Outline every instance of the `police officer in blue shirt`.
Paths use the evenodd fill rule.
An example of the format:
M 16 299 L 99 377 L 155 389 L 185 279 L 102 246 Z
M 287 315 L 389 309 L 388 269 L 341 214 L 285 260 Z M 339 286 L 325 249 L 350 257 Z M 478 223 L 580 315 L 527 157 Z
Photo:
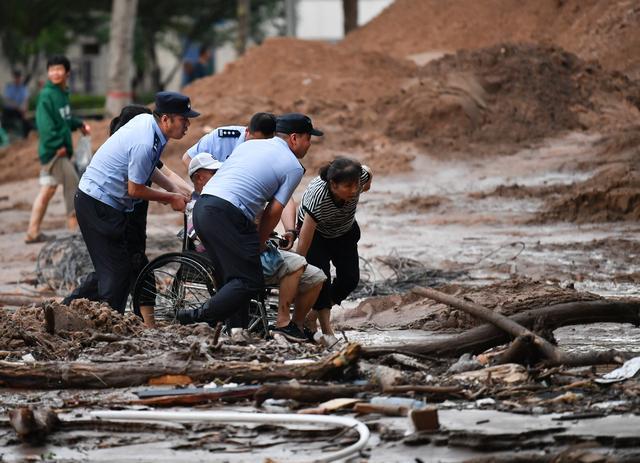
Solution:
M 235 148 L 245 141 L 253 139 L 264 139 L 273 137 L 276 126 L 276 118 L 274 114 L 263 112 L 258 112 L 252 116 L 247 127 L 234 125 L 218 127 L 202 137 L 200 140 L 185 152 L 182 159 L 187 169 L 192 159 L 200 153 L 210 153 L 214 159 L 223 162 L 229 157 Z
M 161 191 L 145 186 L 157 172 L 156 166 L 168 139 L 182 139 L 190 125 L 189 118 L 196 117 L 200 114 L 191 109 L 189 98 L 176 92 L 158 92 L 155 99 L 156 108 L 152 114 L 142 114 L 135 117 L 111 136 L 97 151 L 82 177 L 75 198 L 75 207 L 79 225 L 97 275 L 99 300 L 107 302 L 115 310 L 124 313 L 130 283 L 132 267 L 127 244 L 127 222 L 136 201 L 143 200 L 167 203 L 176 211 L 183 211 L 190 198 L 179 191 Z M 82 284 L 76 292 L 82 293 Z
M 200 321 L 215 322 L 231 319 L 232 327 L 246 327 L 250 300 L 264 285 L 260 253 L 266 246 L 266 241 L 280 219 L 285 207 L 303 175 L 304 169 L 299 160 L 305 156 L 311 144 L 311 135 L 322 135 L 321 131 L 313 128 L 310 117 L 297 113 L 280 116 L 277 120 L 275 138 L 248 141 L 237 147 L 203 189 L 201 198 L 196 202 L 193 218 L 197 233 L 205 247 L 208 256 L 217 270 L 222 284 L 217 293 L 199 308 L 178 310 L 176 317 L 182 324 Z M 258 228 L 255 223 L 256 217 L 261 214 Z

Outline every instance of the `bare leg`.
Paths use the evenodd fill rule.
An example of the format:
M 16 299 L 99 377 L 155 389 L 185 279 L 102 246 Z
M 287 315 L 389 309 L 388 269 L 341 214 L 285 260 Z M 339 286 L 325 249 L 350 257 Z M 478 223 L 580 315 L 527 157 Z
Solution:
M 317 299 L 324 283 L 320 282 L 319 284 L 303 293 L 299 293 L 296 297 L 295 302 L 295 308 L 293 318 L 294 323 L 302 330 L 307 319 L 307 315 L 311 315 L 310 312 L 313 305 Z M 306 324 L 313 331 L 317 330 L 315 321 L 308 320 Z
M 140 312 L 143 318 L 145 324 L 147 328 L 154 328 L 156 327 L 155 322 L 154 311 L 154 307 L 152 306 L 140 306 Z
M 317 323 L 318 319 L 316 310 L 311 310 L 308 314 L 305 321 L 305 326 L 309 329 L 314 332 L 317 330 Z
M 276 327 L 284 327 L 288 325 L 290 321 L 290 307 L 293 302 L 296 295 L 300 278 L 305 269 L 303 267 L 294 272 L 286 275 L 280 280 L 279 293 L 278 311 L 276 323 Z
M 74 231 L 78 229 L 78 224 L 75 212 L 67 216 L 67 227 L 70 231 Z
M 28 228 L 27 233 L 27 239 L 32 239 L 37 237 L 40 232 L 41 225 L 49 203 L 55 193 L 57 186 L 42 186 L 35 200 L 33 205 Z
M 332 329 L 330 321 L 331 310 L 329 307 L 324 309 L 316 310 L 321 329 L 324 335 L 334 335 L 333 329 Z

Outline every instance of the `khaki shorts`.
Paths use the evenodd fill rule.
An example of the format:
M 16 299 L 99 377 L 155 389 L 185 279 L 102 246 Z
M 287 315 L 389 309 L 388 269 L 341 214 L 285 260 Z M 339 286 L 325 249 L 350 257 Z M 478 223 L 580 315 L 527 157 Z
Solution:
M 326 280 L 326 276 L 322 270 L 312 265 L 308 265 L 305 257 L 289 251 L 279 250 L 283 258 L 283 262 L 277 270 L 274 276 L 265 280 L 265 284 L 272 285 L 277 285 L 283 277 L 298 270 L 303 267 L 306 267 L 300 279 L 299 286 L 299 291 L 304 293 L 317 285 L 322 283 Z
M 46 164 L 42 165 L 40 172 L 39 182 L 41 186 L 55 187 L 61 184 L 63 185 L 64 198 L 67 215 L 71 215 L 74 211 L 74 196 L 78 186 L 79 178 L 73 164 L 67 156 L 62 157 L 56 156 Z

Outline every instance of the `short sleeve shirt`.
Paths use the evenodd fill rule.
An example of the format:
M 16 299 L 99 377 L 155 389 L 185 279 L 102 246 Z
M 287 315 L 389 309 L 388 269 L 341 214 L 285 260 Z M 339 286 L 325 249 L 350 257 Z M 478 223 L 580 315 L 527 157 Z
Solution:
M 28 99 L 29 95 L 28 88 L 24 85 L 17 85 L 14 83 L 8 83 L 5 87 L 4 97 L 5 101 L 5 105 L 8 107 L 19 107 Z
M 248 219 L 254 221 L 256 217 L 264 208 L 266 203 L 274 199 L 284 205 L 288 202 L 293 192 L 298 185 L 304 173 L 304 169 L 284 140 L 276 137 L 269 139 L 260 139 L 247 141 L 238 146 L 203 189 L 202 194 L 214 195 L 228 201 L 242 211 Z
M 128 195 L 128 181 L 143 185 L 148 183 L 157 165 L 163 149 L 167 141 L 152 115 L 142 114 L 135 117 L 111 136 L 96 152 L 81 179 L 79 185 L 79 189 L 88 195 L 120 211 L 131 211 L 136 200 Z
M 225 161 L 237 146 L 245 141 L 245 137 L 246 127 L 240 126 L 224 126 L 215 129 L 201 138 L 197 143 L 187 150 L 189 157 L 193 159 L 197 154 L 206 152 L 211 154 L 213 158 L 221 162 Z
M 326 238 L 336 238 L 343 235 L 349 231 L 353 225 L 355 218 L 356 208 L 359 201 L 359 196 L 367 182 L 370 180 L 371 176 L 367 168 L 363 166 L 360 177 L 360 186 L 358 194 L 352 199 L 342 204 L 339 203 L 333 196 L 326 181 L 322 180 L 319 176 L 312 180 L 303 194 L 301 202 L 298 210 L 297 221 L 300 225 L 304 220 L 307 213 L 317 222 L 316 231 L 322 236 Z

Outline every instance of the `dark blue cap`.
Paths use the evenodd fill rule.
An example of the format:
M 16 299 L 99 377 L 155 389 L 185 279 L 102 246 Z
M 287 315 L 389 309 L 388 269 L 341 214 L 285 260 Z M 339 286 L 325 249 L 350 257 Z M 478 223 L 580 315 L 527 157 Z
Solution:
M 176 114 L 191 118 L 199 116 L 201 114 L 192 110 L 189 97 L 176 92 L 164 91 L 156 93 L 155 98 L 156 112 L 163 114 Z
M 276 122 L 276 132 L 288 134 L 295 133 L 309 133 L 316 136 L 322 136 L 323 132 L 314 128 L 311 119 L 306 115 L 299 113 L 288 113 L 277 117 Z

